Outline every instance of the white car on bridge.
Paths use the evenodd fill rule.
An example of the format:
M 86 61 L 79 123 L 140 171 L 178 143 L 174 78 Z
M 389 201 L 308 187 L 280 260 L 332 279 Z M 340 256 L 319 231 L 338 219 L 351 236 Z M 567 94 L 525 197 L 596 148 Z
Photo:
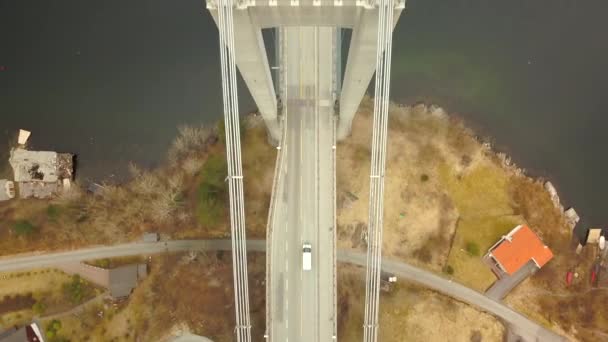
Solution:
M 310 271 L 312 267 L 312 251 L 311 249 L 312 247 L 310 243 L 304 243 L 303 246 L 303 260 L 302 258 L 303 264 L 303 270 L 306 271 Z

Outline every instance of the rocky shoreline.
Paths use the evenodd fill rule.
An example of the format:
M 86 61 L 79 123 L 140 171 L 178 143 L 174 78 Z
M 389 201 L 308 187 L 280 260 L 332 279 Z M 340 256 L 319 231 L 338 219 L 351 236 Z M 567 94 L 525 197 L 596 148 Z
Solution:
M 541 177 L 534 177 L 528 174 L 526 169 L 517 165 L 509 154 L 497 150 L 488 139 L 484 139 L 484 137 L 475 134 L 464 124 L 466 129 L 472 138 L 481 144 L 484 153 L 494 156 L 502 168 L 508 172 L 511 176 L 518 177 L 524 177 L 533 182 L 542 184 L 545 190 L 550 197 L 554 205 L 562 214 L 563 219 L 567 222 L 571 232 L 575 228 L 580 219 L 579 215 L 573 206 L 569 206 L 565 207 L 562 203 L 557 190 L 552 182 Z M 396 105 L 399 107 L 413 108 L 418 107 L 436 117 L 448 120 L 454 120 L 442 107 L 436 105 L 423 103 L 418 103 L 414 106 Z

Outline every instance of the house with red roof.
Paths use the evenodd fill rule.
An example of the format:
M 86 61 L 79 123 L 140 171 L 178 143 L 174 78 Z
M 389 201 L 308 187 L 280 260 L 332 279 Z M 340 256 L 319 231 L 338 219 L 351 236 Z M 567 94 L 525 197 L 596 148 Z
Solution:
M 490 248 L 484 259 L 488 261 L 494 273 L 500 278 L 506 275 L 512 276 L 526 264 L 532 262 L 538 269 L 542 268 L 545 264 L 553 258 L 553 253 L 531 229 L 525 225 L 519 225 L 502 238 Z

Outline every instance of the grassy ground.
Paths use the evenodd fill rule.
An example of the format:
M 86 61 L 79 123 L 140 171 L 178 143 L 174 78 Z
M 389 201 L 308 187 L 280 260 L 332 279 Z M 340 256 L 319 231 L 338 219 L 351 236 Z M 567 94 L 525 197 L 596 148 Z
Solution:
M 478 289 L 483 290 L 494 281 L 494 277 L 487 267 L 481 263 L 481 255 L 504 234 L 522 220 L 514 212 L 509 187 L 511 177 L 463 124 L 450 118 L 440 109 L 430 106 L 419 105 L 414 107 L 391 106 L 389 129 L 389 142 L 385 185 L 384 254 L 436 271 L 451 269 L 457 279 Z M 338 223 L 339 245 L 344 248 L 363 248 L 360 237 L 365 232 L 368 210 L 370 125 L 372 104 L 367 98 L 363 103 L 354 121 L 352 135 L 338 146 L 338 190 L 339 200 Z M 466 252 L 468 247 L 473 248 L 475 253 Z M 355 194 L 356 200 L 346 194 Z
M 462 174 L 454 174 L 446 164 L 441 167 L 440 178 L 459 213 L 459 219 L 449 256 L 446 270 L 450 270 L 455 278 L 466 285 L 481 291 L 487 289 L 496 279 L 492 272 L 481 260 L 481 256 L 487 252 L 489 248 L 516 226 L 523 222 L 523 218 L 514 214 L 512 202 L 508 190 L 510 175 L 487 159 L 483 159 L 474 167 Z
M 74 341 L 88 340 L 101 341 L 157 341 L 186 330 L 219 341 L 233 341 L 234 311 L 233 303 L 231 258 L 229 253 L 219 252 L 193 256 L 186 254 L 154 255 L 149 276 L 134 292 L 128 300 L 118 304 L 93 304 L 77 317 L 73 316 L 64 317 L 60 319 L 62 327 L 58 335 Z M 254 341 L 263 341 L 264 325 L 264 286 L 265 266 L 263 255 L 249 254 L 250 300 Z
M 244 123 L 245 131 L 242 142 L 243 154 L 244 185 L 245 205 L 247 224 L 247 231 L 248 237 L 257 238 L 265 238 L 269 206 L 271 197 L 272 185 L 274 174 L 274 170 L 277 153 L 276 149 L 269 144 L 265 127 L 259 117 L 255 119 L 251 118 Z
M 456 227 L 458 214 L 444 187 L 439 180 L 439 165 L 448 161 L 458 164 L 463 155 L 474 161 L 478 153 L 476 147 L 454 130 L 439 111 L 434 114 L 433 109 L 423 106 L 408 108 L 392 106 L 389 126 L 389 143 L 385 184 L 384 254 L 439 271 L 445 266 L 450 244 L 450 238 Z M 338 226 L 339 246 L 343 248 L 363 248 L 360 235 L 367 230 L 369 189 L 370 134 L 372 103 L 370 99 L 365 99 L 355 117 L 351 136 L 339 144 L 337 155 Z M 432 140 L 427 136 L 432 133 L 436 133 Z
M 505 216 L 501 217 L 490 217 L 471 220 L 467 220 L 463 219 L 459 221 L 457 229 L 450 252 L 447 265 L 446 270 L 451 269 L 453 277 L 463 284 L 482 292 L 492 285 L 496 279 L 494 275 L 487 266 L 482 262 L 481 257 L 501 236 L 509 232 L 512 228 L 516 226 L 521 218 L 512 216 Z M 471 245 L 477 246 L 476 251 L 472 251 Z
M 592 341 L 608 338 L 608 321 L 598 303 L 606 298 L 603 292 L 590 291 L 587 279 L 593 256 L 588 252 L 576 257 L 569 248 L 570 234 L 560 211 L 554 207 L 541 182 L 522 176 L 516 169 L 507 167 L 493 152 L 484 147 L 462 123 L 447 116 L 441 109 L 430 106 L 401 107 L 393 105 L 391 109 L 385 190 L 384 254 L 437 272 L 446 272 L 459 281 L 482 292 L 495 278 L 480 259 L 490 246 L 519 223 L 527 223 L 555 253 L 554 259 L 507 298 L 509 304 L 550 327 L 561 329 L 577 338 Z M 168 152 L 166 165 L 154 170 L 142 170 L 132 166 L 133 180 L 120 186 L 107 185 L 101 197 L 76 191 L 51 201 L 23 200 L 0 203 L 0 255 L 37 250 L 69 249 L 92 244 L 107 244 L 138 240 L 145 231 L 159 232 L 164 239 L 229 237 L 228 204 L 226 195 L 224 142 L 218 135 L 222 129 L 182 127 Z M 223 284 L 232 284 L 228 256 L 215 255 L 189 262 L 175 256 L 160 256 L 149 277 L 128 302 L 118 305 L 94 305 L 79 317 L 63 317 L 61 329 L 76 340 L 95 338 L 103 340 L 126 341 L 157 338 L 168 331 L 188 329 L 208 335 L 219 341 L 231 339 L 232 311 L 230 292 Z M 365 249 L 362 237 L 367 231 L 372 100 L 365 98 L 355 119 L 351 136 L 339 144 L 337 152 L 338 228 L 339 248 Z M 259 117 L 247 116 L 242 125 L 243 161 L 248 237 L 264 238 L 276 152 L 267 142 L 265 129 Z M 409 333 L 414 340 L 434 338 L 424 334 L 435 329 L 428 321 L 441 321 L 441 325 L 462 324 L 460 316 L 476 321 L 480 314 L 449 304 L 435 294 L 404 286 L 390 295 L 395 297 L 384 303 L 383 319 Z M 361 324 L 361 303 L 347 298 L 356 294 L 353 277 L 341 275 L 340 282 L 351 286 L 341 287 L 340 327 L 349 326 L 355 332 Z M 479 340 L 479 334 L 493 337 L 489 324 L 458 334 L 458 340 Z M 263 261 L 253 258 L 254 288 L 263 288 Z M 2 316 L 9 322 L 19 322 L 32 315 L 30 308 Z M 575 270 L 582 275 L 573 286 L 566 288 L 563 281 L 567 270 Z M 187 293 L 201 293 L 197 298 L 187 297 L 175 289 L 190 289 Z M 341 328 L 346 340 L 357 339 L 348 328 Z M 261 292 L 252 307 L 261 310 Z M 13 302 L 29 303 L 27 296 Z M 404 295 L 409 292 L 417 293 L 414 299 Z M 262 319 L 263 313 L 256 310 L 256 319 Z M 195 281 L 201 279 L 215 279 L 207 282 Z M 150 310 L 149 302 L 158 310 Z
M 506 166 L 503 160 L 485 146 L 461 123 L 447 116 L 440 110 L 431 106 L 418 105 L 413 107 L 390 107 L 389 142 L 385 186 L 385 209 L 383 254 L 444 274 L 482 292 L 495 281 L 495 277 L 481 259 L 490 247 L 518 224 L 527 223 L 553 251 L 554 257 L 547 265 L 513 292 L 506 300 L 510 305 L 549 327 L 568 334 L 572 337 L 592 341 L 608 339 L 608 330 L 604 316 L 595 304 L 594 296 L 603 298 L 603 292 L 591 295 L 588 279 L 593 256 L 586 252 L 579 256 L 574 255 L 570 243 L 571 236 L 562 213 L 553 204 L 541 181 L 528 178 L 512 166 Z M 365 249 L 362 239 L 367 229 L 371 124 L 372 103 L 366 98 L 354 120 L 351 136 L 338 145 L 337 175 L 338 203 L 338 244 L 340 248 Z M 572 287 L 566 288 L 564 280 L 567 270 L 573 270 L 581 274 Z
M 73 277 L 55 269 L 35 269 L 21 272 L 8 272 L 0 274 L 1 283 L 0 290 L 0 326 L 7 327 L 22 324 L 30 321 L 32 317 L 50 315 L 61 312 L 67 311 L 99 293 L 99 289 L 87 282 L 79 282 L 77 299 L 75 295 L 76 291 L 71 286 L 74 282 Z M 31 300 L 24 300 L 20 306 L 12 308 L 9 313 L 2 311 L 2 307 L 17 297 L 29 298 Z
M 597 256 L 593 246 L 585 247 L 580 255 L 576 255 L 571 247 L 571 236 L 561 213 L 554 207 L 548 194 L 543 191 L 542 183 L 524 178 L 519 178 L 512 181 L 510 190 L 515 201 L 514 209 L 526 219 L 530 224 L 535 226 L 545 242 L 551 247 L 555 257 L 533 277 L 527 280 L 507 297 L 505 302 L 548 326 L 568 334 L 572 340 L 589 341 L 602 341 L 608 339 L 608 318 L 603 307 L 599 304 L 608 300 L 608 293 L 604 290 L 595 290 L 590 287 L 590 272 L 592 264 Z M 574 279 L 573 284 L 567 288 L 565 281 L 566 272 L 570 270 L 577 272 L 580 276 Z
M 400 283 L 388 293 L 384 292 L 381 295 L 380 329 L 379 340 L 388 342 L 415 341 L 500 341 L 504 333 L 504 327 L 494 317 L 480 312 L 473 308 L 431 291 L 406 283 Z M 340 265 L 338 277 L 339 285 L 339 339 L 346 341 L 362 340 L 363 311 L 365 294 L 364 281 L 364 269 L 352 266 Z

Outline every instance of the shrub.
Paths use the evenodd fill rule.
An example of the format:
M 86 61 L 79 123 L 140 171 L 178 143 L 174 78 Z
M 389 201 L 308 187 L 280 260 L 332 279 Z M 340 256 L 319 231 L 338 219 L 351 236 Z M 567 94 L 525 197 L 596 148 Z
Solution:
M 46 335 L 49 341 L 52 342 L 65 342 L 70 341 L 65 338 L 57 335 L 60 330 L 61 330 L 62 326 L 62 322 L 56 319 L 53 319 L 47 326 L 46 331 Z
M 46 306 L 43 302 L 39 301 L 32 306 L 32 311 L 37 315 L 41 315 L 45 312 L 46 308 Z
M 110 260 L 108 259 L 102 259 L 98 261 L 98 266 L 102 268 L 108 268 L 110 265 Z
M 59 206 L 51 204 L 47 208 L 47 215 L 50 220 L 55 221 L 58 219 L 61 213 L 61 209 Z
M 444 272 L 450 275 L 452 275 L 454 272 L 454 270 L 452 266 L 450 265 L 448 265 L 444 267 Z
M 420 178 L 421 182 L 427 182 L 429 180 L 429 176 L 426 174 L 422 174 Z
M 64 294 L 72 303 L 77 304 L 81 303 L 85 295 L 85 289 L 86 281 L 77 274 L 72 276 L 72 280 L 64 284 L 63 287 Z
M 14 223 L 12 229 L 17 235 L 22 236 L 28 236 L 32 234 L 37 231 L 37 227 L 33 225 L 33 224 L 26 220 L 21 220 Z
M 465 248 L 468 253 L 474 256 L 479 256 L 480 254 L 480 249 L 478 244 L 474 242 L 467 242 Z

